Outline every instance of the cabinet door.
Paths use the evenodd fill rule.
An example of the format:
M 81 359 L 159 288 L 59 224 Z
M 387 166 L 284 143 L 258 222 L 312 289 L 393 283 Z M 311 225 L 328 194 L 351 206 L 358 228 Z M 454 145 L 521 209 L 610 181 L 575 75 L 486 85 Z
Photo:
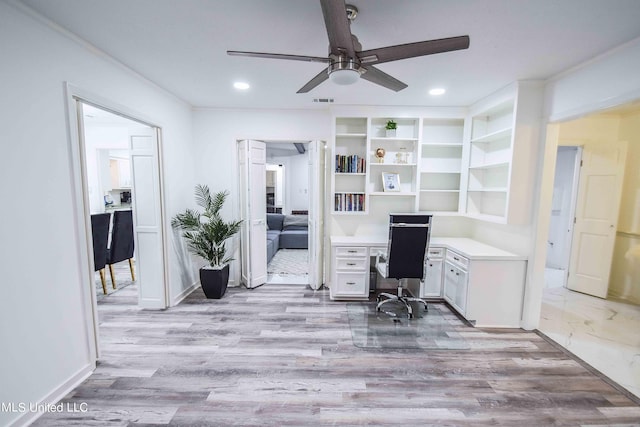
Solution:
M 423 284 L 423 291 L 421 297 L 442 297 L 443 278 L 442 275 L 444 263 L 442 259 L 438 259 L 434 260 L 428 260 L 425 265 L 425 276 Z
M 455 306 L 456 295 L 458 286 L 457 281 L 458 276 L 456 275 L 457 269 L 454 265 L 447 261 L 444 264 L 445 271 L 444 274 L 444 300 L 451 304 Z
M 468 275 L 466 271 L 457 268 L 456 275 L 457 287 L 454 302 L 462 315 L 466 312 L 467 288 L 467 281 Z

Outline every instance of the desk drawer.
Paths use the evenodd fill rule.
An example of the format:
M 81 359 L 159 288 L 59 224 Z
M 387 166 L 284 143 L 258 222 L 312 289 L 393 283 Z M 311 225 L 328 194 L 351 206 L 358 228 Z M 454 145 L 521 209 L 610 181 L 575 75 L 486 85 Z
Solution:
M 367 262 L 366 257 L 355 257 L 347 258 L 337 257 L 335 261 L 336 265 L 336 269 L 341 271 L 348 270 L 365 271 L 367 266 Z
M 366 273 L 336 273 L 335 294 L 337 296 L 368 296 L 367 279 Z
M 446 260 L 452 264 L 466 271 L 467 270 L 469 265 L 469 261 L 466 257 L 462 256 L 459 254 L 450 250 L 446 250 Z
M 337 257 L 354 256 L 359 256 L 366 257 L 368 252 L 367 251 L 367 247 L 335 247 L 335 253 Z
M 433 248 L 429 247 L 427 251 L 427 258 L 431 260 L 436 259 L 440 259 L 444 258 L 444 248 Z

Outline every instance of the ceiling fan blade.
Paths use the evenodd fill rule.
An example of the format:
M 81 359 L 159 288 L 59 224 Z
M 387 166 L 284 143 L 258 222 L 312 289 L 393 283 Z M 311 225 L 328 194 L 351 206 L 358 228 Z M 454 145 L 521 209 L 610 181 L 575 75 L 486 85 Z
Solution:
M 327 58 L 310 56 L 296 55 L 282 54 L 268 53 L 254 52 L 234 51 L 227 51 L 227 54 L 233 56 L 241 56 L 274 59 L 295 60 L 299 61 L 314 62 L 328 63 L 331 61 Z
M 307 93 L 325 81 L 328 80 L 329 76 L 327 70 L 323 69 L 322 71 L 305 84 L 302 88 L 297 91 L 297 93 Z
M 347 17 L 347 12 L 344 0 L 320 0 L 326 28 L 328 36 L 330 53 L 336 55 L 342 53 L 346 53 L 351 58 L 355 58 L 355 51 L 349 21 Z
M 397 92 L 404 89 L 409 86 L 404 83 L 398 80 L 386 73 L 372 66 L 368 65 L 365 67 L 367 71 L 361 75 L 361 78 L 382 86 Z
M 358 56 L 361 60 L 363 64 L 376 64 L 415 57 L 440 53 L 464 49 L 468 49 L 470 41 L 469 36 L 454 37 L 432 40 L 405 44 L 392 46 L 369 50 L 359 52 Z

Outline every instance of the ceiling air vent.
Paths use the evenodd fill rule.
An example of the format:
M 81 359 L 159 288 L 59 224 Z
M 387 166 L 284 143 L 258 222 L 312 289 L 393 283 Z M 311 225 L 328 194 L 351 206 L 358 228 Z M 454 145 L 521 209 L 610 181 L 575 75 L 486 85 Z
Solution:
M 332 98 L 315 98 L 314 97 L 313 102 L 318 103 L 333 103 L 334 101 L 334 99 Z

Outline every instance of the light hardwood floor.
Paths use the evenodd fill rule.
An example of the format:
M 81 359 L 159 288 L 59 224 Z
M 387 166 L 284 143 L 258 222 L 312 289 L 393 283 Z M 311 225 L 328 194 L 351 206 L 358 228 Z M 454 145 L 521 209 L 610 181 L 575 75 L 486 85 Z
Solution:
M 48 413 L 34 424 L 40 426 L 132 426 L 155 425 L 186 426 L 382 425 L 423 426 L 565 426 L 640 425 L 640 406 L 638 400 L 623 393 L 559 348 L 535 333 L 518 330 L 480 330 L 458 323 L 455 329 L 467 339 L 470 350 L 388 350 L 356 348 L 352 343 L 345 302 L 330 302 L 327 290 L 315 292 L 298 286 L 268 285 L 252 290 L 230 288 L 222 300 L 206 300 L 198 289 L 179 306 L 163 311 L 137 310 L 134 285 L 104 299 L 100 305 L 102 357 L 94 374 L 62 401 L 71 404 L 86 404 L 87 413 Z

